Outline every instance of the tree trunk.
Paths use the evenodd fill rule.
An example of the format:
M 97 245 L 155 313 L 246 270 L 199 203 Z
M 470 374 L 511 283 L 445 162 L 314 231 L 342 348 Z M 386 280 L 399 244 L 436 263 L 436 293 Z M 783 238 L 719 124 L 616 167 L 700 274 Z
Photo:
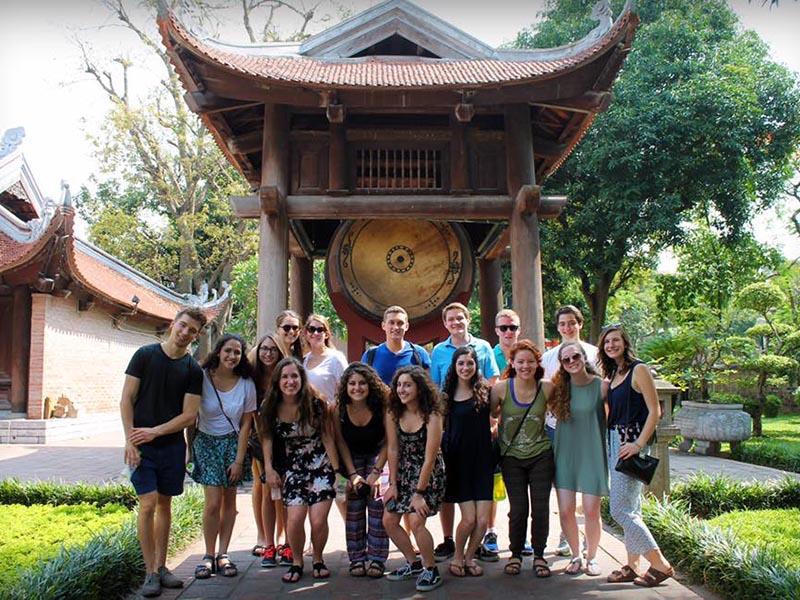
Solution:
M 762 424 L 762 417 L 766 401 L 765 389 L 766 385 L 767 373 L 763 371 L 759 373 L 757 381 L 757 392 L 756 405 L 752 415 L 753 421 L 753 437 L 762 437 L 763 433 Z
M 605 274 L 601 274 L 595 277 L 595 286 L 592 290 L 588 277 L 582 277 L 581 283 L 583 295 L 590 309 L 591 315 L 591 327 L 587 338 L 590 343 L 596 344 L 605 321 L 611 281 L 612 278 Z
M 193 293 L 193 278 L 199 269 L 199 265 L 194 237 L 195 231 L 191 223 L 193 215 L 187 214 L 181 214 L 176 220 L 176 224 L 179 234 L 180 255 L 179 262 L 179 274 L 177 286 L 177 291 L 181 293 Z

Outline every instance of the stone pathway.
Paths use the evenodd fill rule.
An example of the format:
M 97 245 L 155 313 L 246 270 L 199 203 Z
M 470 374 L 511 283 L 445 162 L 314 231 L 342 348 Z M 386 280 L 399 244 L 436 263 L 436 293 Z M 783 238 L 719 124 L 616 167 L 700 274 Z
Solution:
M 727 459 L 679 452 L 675 449 L 670 449 L 670 467 L 671 477 L 673 482 L 686 478 L 697 472 L 711 473 L 719 475 L 725 475 L 734 479 L 744 481 L 756 480 L 760 481 L 779 480 L 788 476 L 800 480 L 800 474 L 762 466 L 749 464 Z

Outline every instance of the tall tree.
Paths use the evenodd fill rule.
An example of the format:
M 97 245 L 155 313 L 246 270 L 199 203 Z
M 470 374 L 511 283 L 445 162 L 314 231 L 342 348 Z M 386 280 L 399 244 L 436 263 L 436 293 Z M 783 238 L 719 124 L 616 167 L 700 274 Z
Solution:
M 793 73 L 769 60 L 767 46 L 752 32 L 740 32 L 735 15 L 724 1 L 646 0 L 637 4 L 641 25 L 631 53 L 614 88 L 615 99 L 607 113 L 598 116 L 588 135 L 547 185 L 570 196 L 570 203 L 559 219 L 543 226 L 543 254 L 565 266 L 578 278 L 591 314 L 590 339 L 596 339 L 604 321 L 609 298 L 640 269 L 654 264 L 659 251 L 684 240 L 684 223 L 700 215 L 727 239 L 738 239 L 753 214 L 776 201 L 790 173 L 790 156 L 800 141 L 800 92 Z M 592 27 L 589 0 L 550 0 L 546 5 L 541 23 L 517 34 L 516 47 L 549 46 L 565 43 L 587 33 Z

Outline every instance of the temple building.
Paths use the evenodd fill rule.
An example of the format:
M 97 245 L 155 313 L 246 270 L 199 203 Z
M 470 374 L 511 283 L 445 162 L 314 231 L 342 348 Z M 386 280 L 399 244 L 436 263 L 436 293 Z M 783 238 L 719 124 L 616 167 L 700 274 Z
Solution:
M 406 0 L 387 0 L 303 41 L 244 45 L 222 43 L 194 30 L 161 3 L 158 22 L 164 44 L 186 90 L 185 101 L 210 130 L 223 153 L 252 186 L 252 196 L 231 198 L 235 215 L 260 221 L 258 334 L 270 329 L 278 312 L 289 306 L 304 315 L 311 311 L 313 260 L 326 260 L 326 286 L 339 316 L 347 323 L 349 358 L 359 358 L 366 344 L 382 341 L 381 314 L 388 304 L 401 304 L 410 312 L 410 339 L 424 343 L 445 337 L 440 309 L 454 299 L 466 303 L 479 280 L 483 336 L 494 338 L 493 317 L 502 304 L 500 260 L 511 260 L 513 307 L 522 317 L 522 335 L 544 346 L 539 221 L 557 216 L 568 199 L 544 194 L 541 186 L 569 155 L 599 114 L 612 102 L 611 87 L 631 47 L 638 19 L 628 4 L 614 21 L 608 0 L 599 0 L 591 14 L 599 23 L 586 37 L 564 47 L 524 50 L 493 48 Z M 486 18 L 497 18 L 489 4 Z
M 229 304 L 227 291 L 211 301 L 178 294 L 75 235 L 74 226 L 75 213 L 66 184 L 57 203 L 42 195 L 20 147 L 25 133 L 19 128 L 6 131 L 0 143 L 0 443 L 43 443 L 121 427 L 118 409 L 126 365 L 137 347 L 159 340 L 180 307 L 199 304 L 211 320 L 227 310 Z

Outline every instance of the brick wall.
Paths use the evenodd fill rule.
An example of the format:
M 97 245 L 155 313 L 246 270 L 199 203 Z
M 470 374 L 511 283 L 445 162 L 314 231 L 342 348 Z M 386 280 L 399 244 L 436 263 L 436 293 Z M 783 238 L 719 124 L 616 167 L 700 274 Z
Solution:
M 77 408 L 80 417 L 103 412 L 117 411 L 126 367 L 132 355 L 139 346 L 157 341 L 154 336 L 125 329 L 143 329 L 142 323 L 125 322 L 121 330 L 113 327 L 110 315 L 97 305 L 88 311 L 78 312 L 75 298 L 63 298 L 42 294 L 34 294 L 32 304 L 31 343 L 31 361 L 29 387 L 28 418 L 41 418 L 45 396 L 54 403 L 62 395 L 70 399 Z

